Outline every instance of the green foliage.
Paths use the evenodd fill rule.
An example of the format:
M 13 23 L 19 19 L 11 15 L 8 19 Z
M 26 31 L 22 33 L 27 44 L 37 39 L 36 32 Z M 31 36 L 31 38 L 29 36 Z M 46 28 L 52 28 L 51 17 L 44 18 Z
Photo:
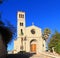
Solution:
M 55 51 L 60 54 L 60 44 L 59 41 L 55 47 Z
M 52 35 L 51 39 L 49 44 L 48 45 L 51 52 L 52 48 L 53 46 L 55 51 L 55 52 L 60 54 L 60 33 L 56 31 L 55 34 Z
M 50 29 L 48 28 L 46 28 L 45 30 L 44 28 L 43 37 L 45 40 L 48 39 L 48 38 L 51 33 Z
M 44 34 L 50 34 L 51 33 L 50 29 L 46 28 L 44 31 Z

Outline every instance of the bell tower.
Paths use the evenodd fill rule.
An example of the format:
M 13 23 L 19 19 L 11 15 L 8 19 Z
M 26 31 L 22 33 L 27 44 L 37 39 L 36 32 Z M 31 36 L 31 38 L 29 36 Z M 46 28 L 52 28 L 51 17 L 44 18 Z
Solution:
M 18 53 L 19 51 L 23 51 L 24 49 L 24 44 L 25 32 L 25 12 L 18 11 L 17 14 L 17 39 L 18 40 L 14 41 L 14 53 Z
M 25 12 L 22 12 L 18 11 L 17 16 L 17 37 L 22 37 L 20 36 L 24 37 L 25 33 Z

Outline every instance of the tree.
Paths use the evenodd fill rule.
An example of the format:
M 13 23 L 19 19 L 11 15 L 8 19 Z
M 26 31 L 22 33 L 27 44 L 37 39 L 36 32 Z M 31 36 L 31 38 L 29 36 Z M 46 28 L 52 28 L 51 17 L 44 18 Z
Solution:
M 47 40 L 49 36 L 51 33 L 51 32 L 49 28 L 45 28 L 47 29 L 44 29 L 43 35 L 43 39 L 46 40 Z
M 49 28 L 45 28 L 43 33 L 42 38 L 45 40 L 46 44 L 46 51 L 48 51 L 47 39 L 48 39 L 50 34 L 51 34 L 51 32 Z
M 16 31 L 17 33 L 17 27 L 15 27 L 7 20 L 6 19 L 7 25 L 7 26 L 11 31 L 13 35 L 13 37 L 17 38 L 15 37 L 17 37 Z
M 52 51 L 52 47 L 54 47 L 54 51 L 59 54 L 60 54 L 60 33 L 56 31 L 52 36 L 48 45 L 49 46 L 49 50 Z
M 6 51 L 7 49 L 7 44 L 11 41 L 13 36 L 15 33 L 15 32 L 11 30 L 15 30 L 11 27 L 13 26 L 7 27 L 10 25 L 6 26 L 5 25 L 1 20 L 0 22 L 0 34 L 2 35 L 2 39 L 4 43 L 5 47 L 6 45 Z

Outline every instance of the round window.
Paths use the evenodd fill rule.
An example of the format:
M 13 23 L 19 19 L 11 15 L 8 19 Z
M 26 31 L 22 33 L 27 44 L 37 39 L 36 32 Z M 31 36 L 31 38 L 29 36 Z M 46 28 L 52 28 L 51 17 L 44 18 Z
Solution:
M 33 28 L 31 31 L 32 34 L 35 34 L 35 30 Z

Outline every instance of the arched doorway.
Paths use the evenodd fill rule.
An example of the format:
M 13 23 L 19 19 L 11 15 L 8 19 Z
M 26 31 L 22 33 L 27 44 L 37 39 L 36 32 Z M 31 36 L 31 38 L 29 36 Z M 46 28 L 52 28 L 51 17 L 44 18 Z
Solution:
M 36 49 L 37 45 L 36 44 L 36 40 L 34 39 L 30 41 L 30 49 L 31 53 L 36 53 Z

